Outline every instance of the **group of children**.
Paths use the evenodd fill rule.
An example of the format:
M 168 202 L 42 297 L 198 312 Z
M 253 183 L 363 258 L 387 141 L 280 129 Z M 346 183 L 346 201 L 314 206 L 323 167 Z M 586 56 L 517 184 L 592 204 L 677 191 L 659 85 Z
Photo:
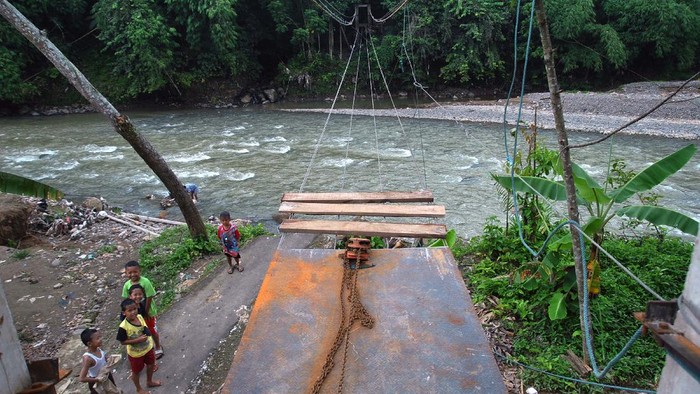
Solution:
M 131 378 L 139 394 L 144 394 L 148 392 L 141 387 L 140 374 L 146 368 L 146 387 L 161 387 L 161 382 L 153 379 L 153 374 L 158 368 L 156 361 L 164 355 L 156 323 L 156 309 L 153 300 L 156 292 L 150 280 L 141 275 L 140 264 L 136 261 L 130 261 L 125 264 L 125 275 L 127 279 L 122 288 L 121 319 L 116 338 L 121 344 L 126 346 L 127 355 L 131 369 Z M 79 376 L 80 382 L 87 382 L 91 394 L 97 394 L 95 384 L 104 383 L 107 378 L 114 385 L 114 380 L 110 373 L 99 373 L 108 365 L 106 355 L 102 348 L 102 334 L 96 330 L 88 328 L 82 331 L 81 339 L 88 349 L 83 355 L 82 368 Z M 229 266 L 228 274 L 233 273 L 235 269 L 243 271 L 239 249 L 240 233 L 236 225 L 231 222 L 230 212 L 224 211 L 219 215 L 220 223 L 217 233 Z

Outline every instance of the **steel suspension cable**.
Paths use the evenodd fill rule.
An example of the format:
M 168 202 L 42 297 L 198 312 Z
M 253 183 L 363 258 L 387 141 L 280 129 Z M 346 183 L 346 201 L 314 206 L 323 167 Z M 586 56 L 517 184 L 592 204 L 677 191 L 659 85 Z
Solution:
M 328 126 L 329 121 L 335 107 L 337 100 L 348 70 L 351 61 L 355 50 L 358 39 L 356 35 L 355 41 L 352 47 L 351 53 L 349 57 L 342 75 L 340 82 L 324 125 L 320 136 L 315 145 L 314 150 L 305 175 L 299 190 L 300 193 L 303 192 L 306 183 L 310 174 L 313 163 L 317 155 L 319 148 Z
M 378 57 L 377 53 L 372 40 L 371 34 L 368 33 L 368 40 L 372 47 L 374 58 L 377 64 L 377 67 L 380 72 L 384 86 L 387 92 L 389 97 L 395 114 L 401 130 L 401 133 L 406 141 L 410 154 L 411 152 L 412 161 L 416 170 L 418 171 L 418 167 L 415 156 L 409 140 L 407 137 L 404 127 L 392 96 L 391 91 L 389 87 Z M 426 170 L 424 164 L 423 171 L 423 190 L 427 190 L 427 175 Z
M 358 56 L 357 61 L 356 72 L 354 81 L 354 85 L 352 103 L 350 115 L 350 125 L 349 129 L 346 143 L 345 158 L 343 164 L 343 174 L 341 179 L 341 183 L 340 192 L 344 191 L 345 184 L 347 172 L 347 166 L 349 154 L 349 149 L 352 133 L 354 114 L 357 92 L 358 81 L 360 65 L 361 51 L 358 51 Z
M 369 84 L 371 104 L 372 106 L 372 118 L 374 127 L 375 139 L 375 150 L 377 155 L 377 159 L 379 175 L 379 190 L 383 192 L 383 184 L 381 168 L 381 161 L 379 147 L 378 130 L 377 125 L 375 105 L 374 98 L 374 88 L 371 73 L 371 65 L 369 49 L 369 45 L 365 44 L 366 53 L 367 59 L 367 72 Z M 365 41 L 369 41 L 365 35 Z
M 399 3 L 392 9 L 386 14 L 380 18 L 375 18 L 371 13 L 371 9 L 370 11 L 370 15 L 373 21 L 377 23 L 383 23 L 387 21 L 389 19 L 405 5 L 408 3 L 408 0 L 404 0 L 400 3 Z

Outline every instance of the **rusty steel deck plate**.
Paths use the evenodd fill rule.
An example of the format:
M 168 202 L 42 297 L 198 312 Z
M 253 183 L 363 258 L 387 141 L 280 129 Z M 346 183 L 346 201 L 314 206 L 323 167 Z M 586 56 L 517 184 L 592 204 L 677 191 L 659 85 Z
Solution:
M 361 301 L 375 320 L 374 328 L 368 330 L 356 322 L 350 335 L 344 378 L 343 393 L 506 393 L 505 387 L 491 351 L 451 252 L 445 248 L 422 248 L 415 249 L 371 250 L 370 260 L 376 267 L 359 271 L 358 286 Z M 342 262 L 339 250 L 303 249 L 276 250 L 257 298 L 250 318 L 223 388 L 223 393 L 309 393 L 320 374 L 341 322 L 339 293 L 342 276 Z M 343 347 L 335 357 L 335 366 L 324 383 L 322 392 L 337 392 L 342 366 Z

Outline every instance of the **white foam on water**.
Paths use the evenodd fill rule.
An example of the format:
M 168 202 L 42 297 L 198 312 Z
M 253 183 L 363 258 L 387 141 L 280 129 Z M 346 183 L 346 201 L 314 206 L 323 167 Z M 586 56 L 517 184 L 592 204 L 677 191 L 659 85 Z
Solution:
M 33 178 L 37 180 L 50 179 L 54 179 L 58 177 L 58 174 L 54 173 L 43 173 L 43 174 Z
M 602 172 L 606 170 L 604 167 L 595 168 L 592 166 L 588 164 L 579 164 L 579 166 L 583 169 L 590 175 L 599 175 L 604 173 Z
M 284 154 L 290 151 L 291 147 L 287 145 L 282 146 L 278 147 L 273 147 L 265 148 L 264 151 L 272 153 Z
M 199 153 L 193 155 L 185 153 L 175 155 L 167 156 L 166 159 L 167 161 L 172 162 L 185 163 L 202 161 L 210 159 L 211 157 L 203 153 Z
M 323 167 L 339 167 L 341 168 L 349 165 L 353 163 L 354 161 L 355 160 L 349 158 L 345 159 L 326 159 L 322 161 L 321 160 L 320 166 Z
M 244 130 L 247 128 L 244 126 L 237 126 L 232 129 L 234 130 Z
M 476 165 L 479 164 L 479 158 L 473 156 L 461 155 L 460 158 L 461 161 L 466 162 L 466 164 L 462 166 L 456 167 L 459 169 L 464 170 L 472 168 Z
M 255 173 L 244 173 L 237 171 L 233 170 L 235 171 L 227 171 L 227 172 L 223 174 L 223 178 L 233 181 L 241 181 L 255 177 Z
M 284 127 L 284 125 L 277 125 L 273 127 L 276 129 L 280 129 Z
M 87 144 L 83 149 L 88 152 L 93 153 L 108 153 L 113 152 L 117 150 L 117 146 L 100 146 L 93 144 Z
M 97 155 L 89 156 L 82 158 L 82 160 L 91 161 L 102 161 L 117 160 L 121 160 L 125 157 L 124 156 L 123 154 L 118 154 L 114 155 Z
M 444 176 L 443 174 L 443 179 L 448 183 L 461 183 L 463 179 L 462 177 L 454 175 L 449 175 L 445 174 Z
M 13 158 L 11 158 L 11 161 L 15 163 L 21 163 L 30 162 L 34 161 L 39 160 L 39 156 L 29 155 L 22 155 L 24 156 L 20 156 Z
M 382 157 L 398 158 L 412 157 L 411 151 L 407 149 L 397 148 L 389 148 L 382 151 L 381 152 Z
M 98 178 L 100 175 L 101 174 L 93 173 L 87 173 L 83 175 L 82 174 L 81 178 L 92 179 Z
M 246 141 L 242 141 L 237 143 L 237 145 L 244 146 L 252 147 L 256 147 L 260 145 L 260 144 L 256 139 L 252 138 L 251 138 Z
M 220 171 L 216 170 L 210 170 L 196 169 L 194 170 L 178 171 L 178 178 L 182 179 L 197 178 L 211 178 L 216 177 L 220 175 Z
M 218 149 L 218 151 L 222 152 L 226 152 L 238 154 L 248 153 L 251 152 L 247 149 L 243 148 L 239 149 Z
M 155 175 L 151 174 L 141 173 L 136 173 L 138 174 L 133 174 L 127 178 L 132 182 L 129 183 L 134 184 L 138 184 L 155 183 L 153 182 L 158 180 L 157 179 Z
M 287 139 L 281 136 L 277 136 L 273 137 L 268 137 L 263 139 L 262 142 L 286 142 L 287 140 Z
M 183 123 L 175 123 L 173 124 L 167 123 L 161 127 L 163 127 L 171 128 L 183 126 L 185 125 L 184 121 Z
M 61 171 L 70 170 L 75 168 L 81 164 L 77 161 L 73 160 L 68 162 L 63 163 L 63 165 L 55 166 L 54 165 L 53 169 Z

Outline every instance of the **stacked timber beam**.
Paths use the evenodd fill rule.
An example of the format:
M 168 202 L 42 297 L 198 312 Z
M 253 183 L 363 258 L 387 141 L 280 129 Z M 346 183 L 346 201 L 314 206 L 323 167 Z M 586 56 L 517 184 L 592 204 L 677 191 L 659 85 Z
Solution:
M 282 197 L 279 213 L 289 215 L 313 215 L 367 217 L 437 218 L 445 216 L 445 207 L 438 205 L 418 205 L 409 203 L 433 203 L 433 194 L 429 191 L 420 191 L 416 192 L 362 192 L 330 193 L 285 193 Z M 285 219 L 278 228 L 282 232 L 288 232 L 391 237 L 430 238 L 445 238 L 446 228 L 445 224 L 376 222 L 352 220 L 325 220 Z

